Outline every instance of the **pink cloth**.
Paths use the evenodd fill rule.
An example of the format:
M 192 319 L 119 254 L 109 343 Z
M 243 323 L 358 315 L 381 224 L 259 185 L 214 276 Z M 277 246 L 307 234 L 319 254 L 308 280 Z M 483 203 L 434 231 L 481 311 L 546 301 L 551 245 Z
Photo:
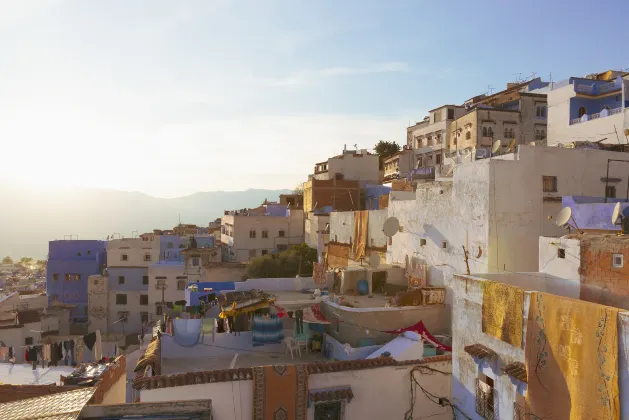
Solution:
M 412 331 L 418 333 L 422 338 L 426 340 L 439 349 L 450 352 L 453 351 L 451 347 L 440 344 L 425 327 L 422 321 L 420 321 L 412 326 L 391 331 L 384 331 L 382 332 L 393 334 L 400 334 L 407 331 Z

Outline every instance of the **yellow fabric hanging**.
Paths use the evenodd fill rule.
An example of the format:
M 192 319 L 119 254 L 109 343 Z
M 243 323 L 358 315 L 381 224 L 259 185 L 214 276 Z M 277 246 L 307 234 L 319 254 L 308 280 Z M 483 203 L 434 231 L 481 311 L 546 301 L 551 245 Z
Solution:
M 367 243 L 368 229 L 368 219 L 369 213 L 366 209 L 362 211 L 354 211 L 354 240 L 352 244 L 352 249 L 353 259 L 357 261 L 365 256 Z

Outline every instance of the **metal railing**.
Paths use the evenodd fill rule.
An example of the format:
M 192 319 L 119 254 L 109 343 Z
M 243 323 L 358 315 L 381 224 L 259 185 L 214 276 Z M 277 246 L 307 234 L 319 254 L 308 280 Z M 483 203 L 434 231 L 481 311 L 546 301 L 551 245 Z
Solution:
M 587 115 L 587 119 L 583 122 L 582 117 L 573 119 L 570 120 L 570 125 L 580 124 L 581 123 L 605 117 L 622 113 L 623 109 L 622 107 L 618 107 L 620 108 L 615 108 L 608 111 L 607 115 L 601 115 L 601 112 L 593 114 Z
M 476 413 L 486 420 L 494 420 L 494 397 L 492 391 L 488 392 L 484 391 L 481 386 L 481 381 L 478 379 L 476 379 Z

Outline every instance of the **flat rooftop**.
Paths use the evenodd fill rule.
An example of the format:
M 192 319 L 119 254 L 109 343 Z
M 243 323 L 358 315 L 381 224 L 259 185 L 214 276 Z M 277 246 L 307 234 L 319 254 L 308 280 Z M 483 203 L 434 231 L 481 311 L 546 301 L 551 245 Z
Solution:
M 257 366 L 262 366 L 278 364 L 299 364 L 330 361 L 324 357 L 322 352 L 312 352 L 306 353 L 302 346 L 301 350 L 302 354 L 301 358 L 294 350 L 294 359 L 291 359 L 290 353 L 286 354 L 259 351 L 252 353 L 240 353 L 236 355 L 198 358 L 166 358 L 162 359 L 162 375 L 167 375 L 179 373 L 207 371 L 235 368 L 245 368 Z
M 54 384 L 61 385 L 60 375 L 66 376 L 72 373 L 76 369 L 71 366 L 63 366 L 44 368 L 40 366 L 33 370 L 31 364 L 22 364 L 0 363 L 0 383 L 6 384 L 21 385 L 37 384 L 42 385 L 50 385 Z

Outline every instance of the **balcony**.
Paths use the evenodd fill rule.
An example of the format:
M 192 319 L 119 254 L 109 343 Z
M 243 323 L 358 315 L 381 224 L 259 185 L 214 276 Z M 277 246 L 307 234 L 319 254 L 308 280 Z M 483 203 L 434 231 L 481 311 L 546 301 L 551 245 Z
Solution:
M 570 125 L 573 125 L 582 123 L 597 119 L 622 113 L 623 109 L 622 107 L 618 107 L 608 111 L 604 110 L 598 113 L 587 115 L 587 114 L 580 118 L 577 118 L 570 120 Z

